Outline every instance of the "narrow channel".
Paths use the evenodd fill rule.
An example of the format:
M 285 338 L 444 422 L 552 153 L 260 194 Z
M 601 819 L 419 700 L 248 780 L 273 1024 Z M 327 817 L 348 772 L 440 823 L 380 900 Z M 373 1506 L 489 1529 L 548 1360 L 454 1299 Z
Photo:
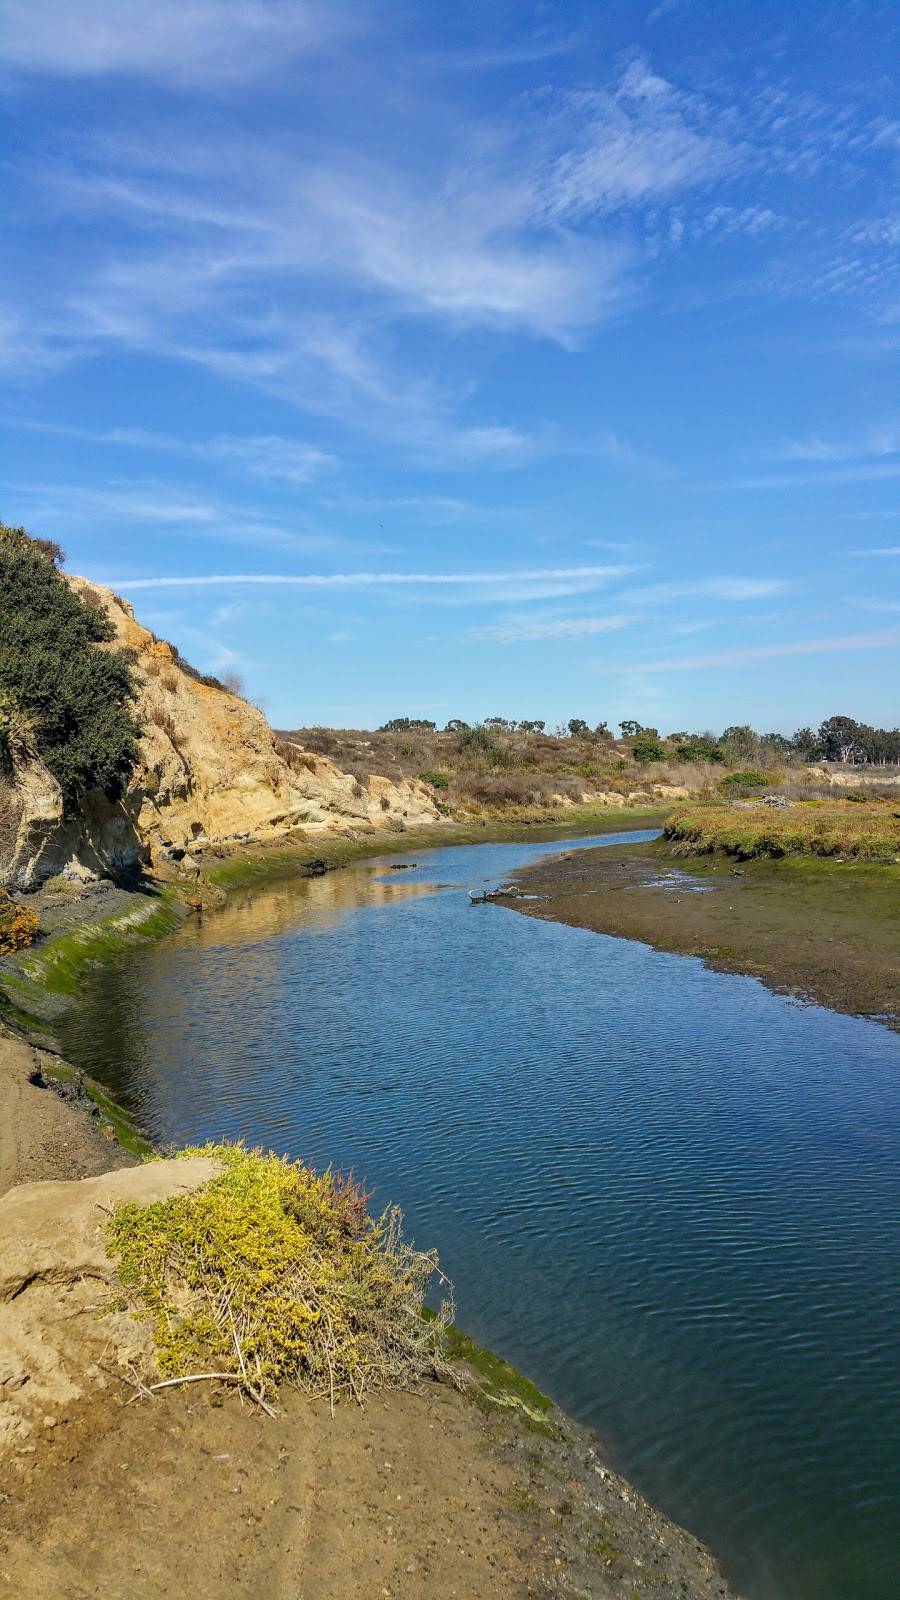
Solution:
M 707 1541 L 747 1600 L 895 1600 L 899 1592 L 900 1374 L 898 1370 L 900 1225 L 900 1038 L 877 1025 L 775 997 L 753 979 L 710 973 L 698 960 L 468 902 L 467 888 L 491 883 L 566 842 L 471 846 L 383 858 L 318 879 L 283 882 L 238 898 L 167 940 L 97 972 L 61 1032 L 65 1053 L 126 1100 L 155 1139 L 186 1144 L 226 1135 L 365 1174 L 377 1205 L 399 1199 L 416 1242 L 439 1247 L 465 1329 L 521 1366 L 566 1409 L 598 1430 L 614 1461 L 657 1505 Z M 653 835 L 633 833 L 585 841 L 610 848 Z

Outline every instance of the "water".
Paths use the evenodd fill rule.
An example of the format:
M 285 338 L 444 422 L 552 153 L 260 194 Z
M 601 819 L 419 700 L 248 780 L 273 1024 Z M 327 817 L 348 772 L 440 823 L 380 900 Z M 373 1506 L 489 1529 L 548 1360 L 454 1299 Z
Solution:
M 126 1098 L 155 1137 L 184 1143 L 232 1135 L 363 1173 L 381 1201 L 400 1199 L 417 1243 L 438 1245 L 468 1331 L 521 1366 L 569 1410 L 598 1429 L 615 1463 L 658 1505 L 709 1543 L 749 1600 L 896 1600 L 900 1593 L 900 1377 L 898 1373 L 900 1222 L 900 1037 L 872 1024 L 774 997 L 752 979 L 707 972 L 697 960 L 467 902 L 464 886 L 499 880 L 515 866 L 563 846 L 492 845 L 427 852 L 414 872 L 389 872 L 386 861 L 261 891 L 98 974 L 63 1040 L 69 1053 Z

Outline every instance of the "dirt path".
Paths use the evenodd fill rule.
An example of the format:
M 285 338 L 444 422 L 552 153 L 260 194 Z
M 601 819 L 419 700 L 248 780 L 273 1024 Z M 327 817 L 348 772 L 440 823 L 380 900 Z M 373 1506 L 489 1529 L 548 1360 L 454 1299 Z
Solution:
M 232 1400 L 188 1399 L 184 1394 L 128 1406 L 118 1400 L 84 1408 L 25 1458 L 0 1534 L 0 1594 L 29 1600 L 156 1600 L 189 1594 L 193 1600 L 239 1600 L 380 1600 L 384 1596 L 456 1596 L 460 1600 L 528 1594 L 530 1558 L 511 1535 L 513 1470 L 484 1452 L 480 1414 L 450 1390 L 435 1387 L 421 1396 L 397 1395 L 371 1400 L 363 1412 L 345 1405 L 331 1419 L 327 1407 L 293 1398 L 276 1421 Z
M 599 1462 L 586 1431 L 546 1440 L 512 1416 L 483 1416 L 468 1399 L 447 1386 L 427 1385 L 420 1393 L 372 1396 L 363 1410 L 345 1403 L 331 1418 L 327 1405 L 288 1395 L 275 1421 L 230 1397 L 182 1392 L 129 1405 L 118 1392 L 84 1402 L 16 1457 L 0 1498 L 0 1597 L 32 1600 L 309 1600 L 519 1600 L 543 1594 L 605 1600 L 726 1600 L 731 1593 L 707 1552 L 690 1536 L 675 1528 Z
M 0 1029 L 0 1196 L 19 1183 L 52 1178 L 66 1179 L 92 1176 L 129 1163 L 129 1156 L 101 1131 L 100 1124 L 77 1105 L 67 1103 L 52 1089 L 41 1068 L 49 1059 L 21 1039 Z M 30 1081 L 37 1075 L 38 1083 Z
M 900 1029 L 900 868 L 855 862 L 842 863 L 804 858 L 737 863 L 723 856 L 686 857 L 675 854 L 663 839 L 647 844 L 574 851 L 546 860 L 515 875 L 518 886 L 534 899 L 503 902 L 522 913 L 645 942 L 663 950 L 699 956 L 712 968 L 755 975 L 771 988 L 845 1012 L 869 1016 Z

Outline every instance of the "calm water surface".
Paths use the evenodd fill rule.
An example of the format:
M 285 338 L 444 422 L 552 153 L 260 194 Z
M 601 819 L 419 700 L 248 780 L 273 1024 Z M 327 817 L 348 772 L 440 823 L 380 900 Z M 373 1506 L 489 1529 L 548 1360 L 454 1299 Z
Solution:
M 598 1429 L 616 1463 L 657 1504 L 710 1543 L 738 1588 L 753 1600 L 897 1600 L 900 1595 L 900 1180 L 900 1038 L 876 1025 L 776 998 L 751 979 L 706 972 L 697 960 L 467 902 L 464 890 L 565 845 L 486 845 L 421 853 L 416 871 L 392 873 L 386 861 L 260 891 L 95 977 L 85 1004 L 66 1026 L 66 1050 L 125 1097 L 154 1136 L 183 1143 L 234 1135 L 365 1174 L 380 1200 L 400 1199 L 417 1242 L 437 1245 L 456 1286 L 460 1321 L 472 1334 L 522 1366 L 566 1408 Z

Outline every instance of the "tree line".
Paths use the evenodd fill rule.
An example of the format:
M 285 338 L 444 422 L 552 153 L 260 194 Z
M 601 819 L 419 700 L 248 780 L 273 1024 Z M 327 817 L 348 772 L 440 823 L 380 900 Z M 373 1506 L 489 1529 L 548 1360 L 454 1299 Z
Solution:
M 900 765 L 900 729 L 876 728 L 842 714 L 826 718 L 816 730 L 805 726 L 789 737 L 777 732 L 759 733 L 748 724 L 727 726 L 722 732 L 680 730 L 662 736 L 656 727 L 645 726 L 637 719 L 623 719 L 618 725 L 620 739 L 630 744 L 636 759 L 646 761 L 670 759 L 728 764 L 793 759 L 808 763 L 820 760 L 844 764 Z M 544 734 L 548 731 L 545 719 L 516 720 L 492 715 L 473 725 L 459 718 L 450 719 L 441 730 L 471 742 L 471 734 L 477 729 L 494 738 L 500 734 Z M 550 730 L 554 737 L 603 742 L 617 738 L 605 720 L 592 725 L 585 719 L 574 717 Z M 437 733 L 437 722 L 424 718 L 394 717 L 376 730 L 385 733 Z

